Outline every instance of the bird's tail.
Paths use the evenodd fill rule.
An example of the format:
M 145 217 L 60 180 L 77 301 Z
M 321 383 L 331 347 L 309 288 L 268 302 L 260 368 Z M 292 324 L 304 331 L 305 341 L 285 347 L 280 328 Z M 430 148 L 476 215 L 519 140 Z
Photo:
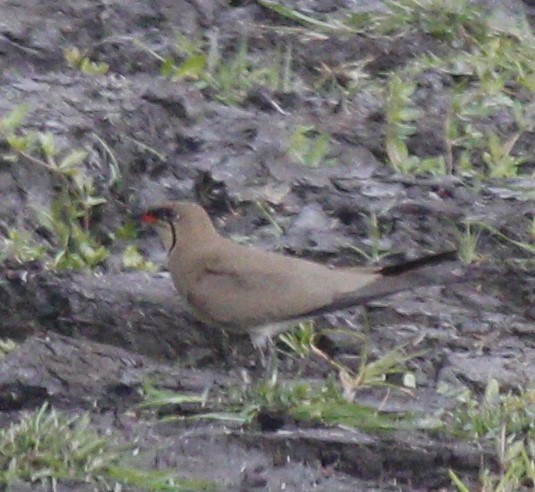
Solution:
M 384 267 L 376 271 L 379 276 L 376 280 L 357 290 L 340 294 L 331 304 L 308 314 L 316 315 L 364 304 L 379 298 L 403 291 L 425 286 L 438 285 L 445 285 L 473 281 L 481 278 L 481 273 L 478 268 L 464 265 L 459 261 L 455 251 L 449 251 L 399 264 Z
M 444 252 L 425 256 L 414 260 L 408 261 L 398 264 L 386 266 L 378 270 L 379 273 L 385 276 L 395 276 L 424 267 L 425 266 L 435 265 L 458 260 L 458 252 L 454 250 Z

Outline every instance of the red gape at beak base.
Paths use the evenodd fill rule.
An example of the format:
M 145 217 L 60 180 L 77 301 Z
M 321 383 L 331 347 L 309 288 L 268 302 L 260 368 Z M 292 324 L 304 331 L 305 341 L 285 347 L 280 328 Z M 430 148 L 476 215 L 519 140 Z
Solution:
M 157 217 L 156 217 L 152 214 L 148 213 L 144 213 L 141 217 L 141 222 L 145 224 L 153 224 L 158 222 L 159 221 Z

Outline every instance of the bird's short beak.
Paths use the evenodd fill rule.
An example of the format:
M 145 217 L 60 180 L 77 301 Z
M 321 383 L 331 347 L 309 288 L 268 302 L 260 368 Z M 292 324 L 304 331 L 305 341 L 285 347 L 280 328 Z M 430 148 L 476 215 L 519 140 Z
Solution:
M 130 215 L 131 220 L 135 223 L 139 225 L 150 225 L 154 224 L 159 221 L 154 215 L 147 211 L 136 211 Z
M 149 225 L 157 223 L 159 221 L 157 217 L 156 217 L 152 214 L 148 212 L 143 212 L 145 213 L 140 214 L 139 221 L 143 224 L 147 224 Z

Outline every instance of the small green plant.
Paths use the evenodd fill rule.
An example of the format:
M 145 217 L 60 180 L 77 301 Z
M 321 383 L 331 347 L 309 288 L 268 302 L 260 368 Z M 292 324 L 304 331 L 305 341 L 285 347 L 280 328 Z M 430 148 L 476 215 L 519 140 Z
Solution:
M 456 232 L 459 255 L 462 261 L 466 264 L 470 264 L 476 262 L 479 258 L 477 251 L 480 236 L 482 231 L 478 226 L 468 222 L 463 225 L 461 230 Z
M 163 406 L 173 406 L 187 404 L 199 404 L 203 405 L 207 402 L 208 392 L 202 395 L 186 394 L 159 389 L 148 383 L 143 385 L 143 390 L 145 397 L 145 401 L 140 404 L 140 408 L 160 408 Z
M 314 84 L 315 90 L 321 93 L 332 94 L 335 96 L 339 94 L 343 96 L 346 95 L 350 97 L 354 96 L 363 82 L 369 79 L 369 75 L 365 70 L 366 65 L 370 63 L 372 58 L 330 66 L 323 61 L 317 69 L 319 77 Z
M 41 225 L 53 233 L 55 241 L 52 260 L 50 264 L 54 269 L 82 269 L 87 268 L 91 269 L 102 263 L 107 257 L 109 253 L 106 247 L 98 243 L 90 233 L 89 223 L 84 225 L 79 222 L 87 220 L 90 215 L 88 210 L 71 196 L 65 194 L 53 202 L 50 213 L 35 211 Z
M 154 272 L 158 271 L 158 266 L 152 262 L 147 260 L 143 257 L 139 251 L 136 246 L 131 244 L 126 247 L 124 253 L 123 251 L 122 260 L 123 266 L 128 269 L 139 270 L 150 272 Z
M 6 238 L 1 246 L 3 259 L 9 258 L 13 258 L 19 262 L 23 263 L 33 261 L 39 261 L 44 260 L 47 256 L 48 250 L 44 245 L 34 241 L 33 237 L 26 231 L 22 230 L 10 229 Z
M 498 474 L 493 473 L 487 469 L 482 470 L 479 479 L 480 483 L 477 489 L 483 492 L 502 492 L 523 491 L 528 492 L 532 490 L 535 482 L 535 462 L 530 457 L 523 443 L 515 442 L 504 448 L 505 453 L 504 460 L 501 464 L 502 468 L 502 472 Z M 453 484 L 457 488 L 458 492 L 470 492 L 475 489 L 469 487 L 454 471 L 450 469 L 449 476 Z
M 417 170 L 420 162 L 416 156 L 409 156 L 409 152 L 406 144 L 407 139 L 417 130 L 413 123 L 422 116 L 422 112 L 412 106 L 411 97 L 417 87 L 413 82 L 405 81 L 395 73 L 390 79 L 387 89 L 386 102 L 386 128 L 385 147 L 387 155 L 392 166 L 398 171 L 404 173 L 413 172 Z
M 481 229 L 486 231 L 502 240 L 503 240 L 514 245 L 520 249 L 531 254 L 531 255 L 535 255 L 535 245 L 529 241 L 522 241 L 516 240 L 503 233 L 497 229 L 484 223 L 479 223 L 478 225 Z
M 342 36 L 348 32 L 359 32 L 368 36 L 394 39 L 415 32 L 424 33 L 442 41 L 450 50 L 439 55 L 427 52 L 386 78 L 363 76 L 362 68 L 369 60 L 348 61 L 342 64 L 330 66 L 324 62 L 317 68 L 320 75 L 315 87 L 320 92 L 335 88 L 337 93 L 347 94 L 352 83 L 366 79 L 367 89 L 384 91 L 386 122 L 385 150 L 390 163 L 400 173 L 452 174 L 498 178 L 509 178 L 522 174 L 524 162 L 532 157 L 523 155 L 516 145 L 522 135 L 533 130 L 530 95 L 535 89 L 535 51 L 529 35 L 524 36 L 516 30 L 504 29 L 492 22 L 492 15 L 480 6 L 468 0 L 445 2 L 438 0 L 399 0 L 388 2 L 387 9 L 378 13 L 350 14 L 344 19 L 331 20 L 328 15 L 316 18 L 279 4 L 263 1 L 262 5 L 281 16 L 306 26 L 292 28 L 307 38 L 316 36 L 320 38 Z M 452 92 L 452 106 L 445 117 L 444 128 L 445 152 L 441 155 L 425 156 L 411 155 L 407 145 L 408 139 L 415 134 L 417 121 L 425 116 L 412 102 L 418 75 L 427 70 L 445 72 L 461 80 Z M 505 115 L 514 118 L 517 128 L 506 134 L 502 131 L 489 130 L 489 125 L 496 125 L 496 119 L 503 120 Z
M 533 125 L 525 89 L 531 92 L 535 74 L 534 51 L 532 47 L 518 39 L 509 38 L 502 34 L 494 33 L 481 42 L 474 44 L 471 50 L 458 54 L 450 60 L 435 59 L 435 67 L 445 72 L 460 75 L 464 78 L 453 91 L 450 110 L 446 118 L 445 127 L 446 159 L 448 170 L 454 170 L 460 174 L 488 176 L 492 178 L 511 178 L 521 173 L 523 163 L 527 160 L 526 156 L 513 154 L 514 147 L 523 134 L 532 131 Z M 484 125 L 488 125 L 497 115 L 507 115 L 514 120 L 516 127 L 512 132 L 499 137 L 495 131 L 483 131 Z
M 248 42 L 244 38 L 239 44 L 233 56 L 229 57 L 224 63 L 218 54 L 217 61 L 208 76 L 207 83 L 216 90 L 216 98 L 225 103 L 230 104 L 236 104 L 242 101 L 246 95 L 248 90 L 257 85 L 264 85 L 266 81 L 265 77 L 266 73 L 265 69 L 255 68 L 248 55 Z
M 531 127 L 524 120 L 523 110 L 519 101 L 505 101 L 501 96 L 499 105 L 494 104 L 486 97 L 486 102 L 482 102 L 458 88 L 452 98 L 451 109 L 446 119 L 445 126 L 446 158 L 448 170 L 454 170 L 457 174 L 472 175 L 483 175 L 492 178 L 509 178 L 517 176 L 522 165 L 528 159 L 524 156 L 513 155 L 513 149 L 524 132 L 529 131 Z M 503 140 L 491 131 L 486 137 L 477 127 L 477 122 L 491 116 L 489 109 L 493 107 L 497 109 L 501 107 L 507 111 L 511 111 L 514 115 L 519 129 Z M 455 150 L 458 156 L 455 161 L 454 157 Z
M 50 409 L 46 403 L 36 412 L 27 414 L 19 421 L 0 431 L 0 484 L 5 487 L 18 481 L 38 483 L 54 488 L 58 481 L 66 480 L 93 484 L 107 490 L 115 489 L 113 484 L 137 486 L 147 490 L 160 491 L 196 491 L 213 489 L 209 483 L 183 479 L 170 472 L 143 471 L 123 464 L 126 448 L 113 442 L 112 437 L 99 435 L 92 429 L 87 415 L 69 417 Z
M 415 386 L 415 380 L 413 374 L 405 366 L 406 363 L 422 355 L 421 353 L 406 353 L 404 347 L 398 347 L 390 351 L 373 361 L 368 361 L 368 355 L 365 348 L 361 356 L 361 361 L 358 370 L 356 374 L 341 366 L 339 375 L 346 399 L 352 400 L 357 392 L 365 388 L 376 387 L 383 387 L 401 390 L 409 394 Z M 388 377 L 394 375 L 402 375 L 403 385 L 395 384 L 389 382 Z
M 393 75 L 388 83 L 386 149 L 391 164 L 400 172 L 427 172 L 435 174 L 450 173 L 498 178 L 516 177 L 521 172 L 523 163 L 530 158 L 513 151 L 523 133 L 532 131 L 533 123 L 529 115 L 529 96 L 535 85 L 535 52 L 532 44 L 522 37 L 512 36 L 489 25 L 488 19 L 477 6 L 464 0 L 449 2 L 414 0 L 401 0 L 390 4 L 391 10 L 378 16 L 369 24 L 374 32 L 387 32 L 390 24 L 393 36 L 406 29 L 416 29 L 444 39 L 456 47 L 452 55 L 439 56 L 426 54 L 403 69 L 405 84 Z M 410 124 L 416 119 L 410 114 L 406 115 L 402 112 L 408 107 L 414 86 L 412 80 L 423 70 L 437 70 L 452 74 L 462 81 L 452 90 L 451 107 L 444 122 L 446 154 L 428 158 L 408 155 L 406 141 L 413 131 Z M 504 113 L 514 118 L 517 128 L 509 134 L 498 136 L 497 131 L 489 132 L 488 126 L 497 117 L 503 118 Z
M 455 435 L 483 444 L 487 442 L 495 443 L 500 469 L 499 474 L 483 468 L 480 476 L 481 490 L 488 491 L 503 492 L 515 490 L 531 490 L 535 481 L 535 392 L 531 387 L 516 394 L 501 392 L 499 384 L 496 379 L 489 379 L 483 398 L 479 400 L 470 393 L 463 393 L 456 409 L 448 416 L 449 423 L 446 428 Z M 463 492 L 470 489 L 454 472 L 450 470 L 450 478 L 459 491 Z
M 6 142 L 10 152 L 3 156 L 4 160 L 14 163 L 22 159 L 49 172 L 58 183 L 58 191 L 49 212 L 38 210 L 36 214 L 38 222 L 50 232 L 52 247 L 48 248 L 41 245 L 30 235 L 21 231 L 10 231 L 4 247 L 19 261 L 25 261 L 44 258 L 51 255 L 50 264 L 53 268 L 91 268 L 103 262 L 108 254 L 106 248 L 98 243 L 91 233 L 91 219 L 94 209 L 107 202 L 97 194 L 92 178 L 83 171 L 82 164 L 86 157 L 86 151 L 74 150 L 64 153 L 58 149 L 53 135 L 46 133 L 26 133 L 20 129 L 27 111 L 26 107 L 20 106 L 0 120 L 0 138 Z
M 290 136 L 288 147 L 288 153 L 292 159 L 308 167 L 316 168 L 322 165 L 332 165 L 336 163 L 327 157 L 330 150 L 330 135 L 324 132 L 318 133 L 313 126 L 298 126 Z
M 140 252 L 135 244 L 128 244 L 123 251 L 121 260 L 123 267 L 127 270 L 136 270 L 150 272 L 154 272 L 158 271 L 159 267 L 151 261 L 146 259 Z M 116 229 L 110 236 L 110 240 L 115 243 L 118 241 L 123 241 L 130 243 L 136 239 L 138 234 L 138 226 L 132 221 L 128 221 Z
M 442 175 L 447 172 L 446 159 L 442 156 L 423 158 L 410 154 L 407 146 L 407 141 L 416 131 L 415 122 L 423 116 L 423 112 L 412 105 L 411 98 L 416 88 L 416 84 L 409 80 L 402 79 L 398 74 L 394 73 L 390 78 L 386 90 L 386 121 L 385 150 L 391 165 L 396 171 L 406 174 L 415 172 Z
M 274 216 L 273 212 L 270 208 L 269 204 L 264 201 L 260 200 L 256 200 L 255 203 L 256 206 L 260 212 L 264 217 L 273 227 L 274 232 L 276 236 L 280 237 L 284 232 L 283 228 L 279 225 Z
M 205 420 L 215 420 L 248 424 L 252 422 L 258 411 L 258 406 L 254 404 L 246 405 L 243 398 L 243 392 L 237 388 L 230 388 L 227 398 L 219 396 L 215 399 L 208 399 L 208 390 L 202 394 L 188 394 L 156 388 L 151 384 L 145 384 L 143 390 L 145 399 L 139 406 L 143 409 L 156 410 L 163 421 L 190 420 L 194 419 Z M 188 404 L 188 415 L 177 415 L 176 406 Z M 194 404 L 198 405 L 196 411 L 191 408 Z
M 281 4 L 270 1 L 263 0 L 259 0 L 259 4 L 275 12 L 283 17 L 304 25 L 308 31 L 315 29 L 319 31 L 343 33 L 355 33 L 356 31 L 349 26 L 337 20 L 329 21 L 323 21 L 311 16 L 302 13 L 296 10 Z
M 279 340 L 286 346 L 289 351 L 287 353 L 303 359 L 308 357 L 314 349 L 314 337 L 315 339 L 314 324 L 312 321 L 306 321 L 301 323 L 291 331 L 284 333 L 279 336 Z
M 109 65 L 104 62 L 94 62 L 76 47 L 72 47 L 64 50 L 64 58 L 70 66 L 77 69 L 86 74 L 95 75 L 103 75 L 107 73 L 109 69 Z
M 473 162 L 475 152 L 479 152 L 483 147 L 484 136 L 480 131 L 475 128 L 471 122 L 475 118 L 483 117 L 482 111 L 487 112 L 487 109 L 473 104 L 471 96 L 467 94 L 465 84 L 461 84 L 453 90 L 450 107 L 444 123 L 445 142 L 446 152 L 446 166 L 449 173 L 468 175 L 477 174 Z
M 177 64 L 174 56 L 170 56 L 162 60 L 160 71 L 163 76 L 168 77 L 174 80 L 197 80 L 201 79 L 205 71 L 207 63 L 207 55 L 205 52 L 205 44 L 202 40 L 188 37 L 178 32 L 175 36 L 175 48 L 179 57 L 183 60 Z
M 158 410 L 159 415 L 167 415 L 164 420 L 203 419 L 223 420 L 246 424 L 252 423 L 260 410 L 264 410 L 285 413 L 295 419 L 321 422 L 331 425 L 342 425 L 369 430 L 432 428 L 442 425 L 438 419 L 420 417 L 416 415 L 384 413 L 378 409 L 359 405 L 354 402 L 355 393 L 365 388 L 396 388 L 408 393 L 415 386 L 413 374 L 404 368 L 405 363 L 421 354 L 407 354 L 402 347 L 393 350 L 371 362 L 363 354 L 359 370 L 355 375 L 350 369 L 331 359 L 314 345 L 312 324 L 302 324 L 295 333 L 280 337 L 291 354 L 303 359 L 314 353 L 330 363 L 338 372 L 340 385 L 332 377 L 325 382 L 308 382 L 297 378 L 281 382 L 261 381 L 241 388 L 234 386 L 227 388 L 225 392 L 209 399 L 207 393 L 195 395 L 158 390 L 150 386 L 145 386 L 145 402 L 140 406 Z M 403 375 L 403 387 L 387 380 L 390 375 Z M 188 404 L 187 415 L 176 415 L 176 405 Z M 191 407 L 197 405 L 197 410 Z
M 305 14 L 281 4 L 264 0 L 259 0 L 260 4 L 285 18 L 306 26 L 302 29 L 311 37 L 323 38 L 330 35 L 341 35 L 358 33 L 378 37 L 398 37 L 409 31 L 415 31 L 424 32 L 434 37 L 456 45 L 466 38 L 472 38 L 478 40 L 485 37 L 489 27 L 479 6 L 468 0 L 456 0 L 445 2 L 438 0 L 390 0 L 386 2 L 388 8 L 377 12 L 368 12 L 350 13 L 344 20 L 330 19 L 327 15 L 322 19 Z
M 268 59 L 259 54 L 254 56 L 249 51 L 247 39 L 242 39 L 233 53 L 223 55 L 217 35 L 211 36 L 207 41 L 199 40 L 192 40 L 179 33 L 176 37 L 176 47 L 177 56 L 170 56 L 166 58 L 157 57 L 162 60 L 161 71 L 162 75 L 175 80 L 189 80 L 194 82 L 199 89 L 210 88 L 214 91 L 214 98 L 226 104 L 232 105 L 242 103 L 249 90 L 257 86 L 264 86 L 274 90 L 288 90 L 291 78 L 291 44 L 288 44 L 284 52 L 278 46 L 275 51 L 275 55 Z
M 492 178 L 508 178 L 516 176 L 520 165 L 527 161 L 527 157 L 518 156 L 516 157 L 510 154 L 520 134 L 515 134 L 505 142 L 502 143 L 499 137 L 492 132 L 488 137 L 488 151 L 484 152 L 482 157 L 488 169 L 488 175 Z
M 412 425 L 413 422 L 411 416 L 387 414 L 370 407 L 363 406 L 347 400 L 340 391 L 333 379 L 319 385 L 306 382 L 294 381 L 286 382 L 281 385 L 273 386 L 265 383 L 257 385 L 249 389 L 246 397 L 246 401 L 255 403 L 260 408 L 286 411 L 290 416 L 299 420 L 320 422 L 330 425 L 346 425 L 350 427 L 373 431 L 401 428 Z
M 365 218 L 367 227 L 367 238 L 363 242 L 369 247 L 366 249 L 350 244 L 344 244 L 344 246 L 362 256 L 364 259 L 373 263 L 377 263 L 391 254 L 383 247 L 383 237 L 385 227 L 381 224 L 379 216 L 373 211 L 369 216 Z
M 411 29 L 429 34 L 434 37 L 450 43 L 458 43 L 469 36 L 480 40 L 485 34 L 486 24 L 479 7 L 468 0 L 456 0 L 445 2 L 438 0 L 391 0 L 387 2 L 389 10 L 376 16 L 372 25 L 376 31 L 385 34 L 399 35 L 400 31 Z
M 483 222 L 465 222 L 462 227 L 457 233 L 457 238 L 459 253 L 462 260 L 466 263 L 471 263 L 478 260 L 477 248 L 480 236 L 484 231 L 497 238 L 514 245 L 523 251 L 535 256 L 535 246 L 529 240 L 523 241 L 514 239 L 495 228 Z
M 345 399 L 334 380 L 330 380 L 325 383 L 312 383 L 296 380 L 273 385 L 266 381 L 249 386 L 244 390 L 234 387 L 229 389 L 225 398 L 219 398 L 215 401 L 207 399 L 207 395 L 187 395 L 158 390 L 146 391 L 146 401 L 141 405 L 146 408 L 157 409 L 160 415 L 165 415 L 165 408 L 171 408 L 173 412 L 176 405 L 199 403 L 197 413 L 188 406 L 188 414 L 184 416 L 175 415 L 164 417 L 165 420 L 202 419 L 221 420 L 247 424 L 253 423 L 257 414 L 261 409 L 284 413 L 298 420 L 322 422 L 331 425 L 346 425 L 351 427 L 373 431 L 406 428 L 415 429 L 421 424 L 411 415 L 384 413 L 372 408 L 356 404 Z M 213 410 L 205 411 L 205 405 L 211 406 Z

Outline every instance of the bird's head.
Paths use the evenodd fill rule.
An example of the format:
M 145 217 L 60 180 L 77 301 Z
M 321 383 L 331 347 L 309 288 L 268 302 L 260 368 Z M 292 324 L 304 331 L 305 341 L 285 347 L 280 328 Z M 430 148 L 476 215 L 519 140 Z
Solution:
M 181 240 L 196 241 L 206 241 L 210 239 L 212 235 L 217 234 L 206 211 L 200 206 L 194 203 L 188 202 L 168 202 L 145 210 L 141 215 L 140 219 L 143 224 L 149 225 L 155 227 L 168 253 L 169 254 Z

